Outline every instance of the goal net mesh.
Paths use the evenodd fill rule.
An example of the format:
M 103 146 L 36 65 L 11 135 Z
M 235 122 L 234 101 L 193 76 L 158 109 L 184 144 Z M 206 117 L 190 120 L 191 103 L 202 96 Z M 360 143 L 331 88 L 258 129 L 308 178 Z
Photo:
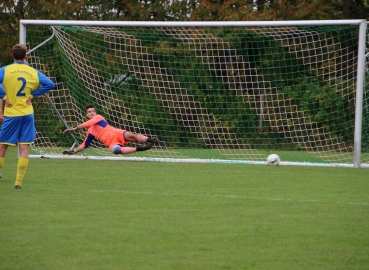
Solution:
M 318 163 L 352 164 L 353 160 L 358 34 L 358 26 L 251 27 L 113 27 L 27 26 L 27 46 L 30 51 L 52 35 L 53 39 L 29 54 L 27 59 L 30 65 L 51 78 L 58 85 L 56 89 L 41 97 L 34 99 L 37 137 L 30 154 L 39 155 L 61 155 L 62 149 L 68 149 L 81 143 L 86 135 L 86 130 L 79 130 L 73 137 L 62 133 L 64 129 L 86 121 L 85 106 L 92 103 L 99 114 L 103 115 L 112 126 L 136 133 L 158 137 L 161 143 L 149 151 L 130 154 L 129 158 L 187 160 L 203 160 L 233 162 L 265 162 L 267 155 L 277 153 L 283 161 L 309 163 Z M 367 74 L 364 93 L 362 151 L 361 162 L 368 163 L 369 129 Z M 84 154 L 88 156 L 115 157 L 104 145 L 94 141 Z M 133 142 L 129 146 L 139 146 Z

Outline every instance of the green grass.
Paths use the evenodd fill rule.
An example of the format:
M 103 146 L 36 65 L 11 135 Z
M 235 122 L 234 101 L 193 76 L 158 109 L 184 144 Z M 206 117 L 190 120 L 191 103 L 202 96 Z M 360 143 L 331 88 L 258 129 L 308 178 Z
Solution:
M 244 164 L 247 162 L 265 162 L 267 156 L 273 153 L 278 154 L 283 162 L 296 162 L 320 165 L 342 166 L 342 164 L 349 166 L 353 166 L 354 157 L 353 153 L 327 152 L 324 153 L 325 160 L 321 156 L 322 152 L 289 151 L 275 150 L 255 150 L 215 149 L 178 149 L 170 148 L 168 149 L 154 148 L 148 152 L 136 152 L 128 157 L 140 158 L 144 157 L 150 159 L 156 158 L 189 159 L 210 159 L 220 163 L 237 163 Z M 60 155 L 65 148 L 51 147 L 49 148 L 31 148 L 31 155 Z M 89 156 L 102 157 L 112 157 L 114 156 L 108 148 L 98 148 L 98 152 L 93 148 L 89 148 L 83 151 Z M 369 153 L 362 152 L 361 157 L 361 164 L 369 164 Z
M 369 173 L 368 169 L 284 166 L 279 167 L 235 164 L 204 164 L 79 160 L 31 159 L 22 190 L 13 190 L 17 159 L 14 150 L 10 151 L 1 170 L 3 177 L 0 181 L 0 269 L 48 269 L 202 269 L 369 269 Z

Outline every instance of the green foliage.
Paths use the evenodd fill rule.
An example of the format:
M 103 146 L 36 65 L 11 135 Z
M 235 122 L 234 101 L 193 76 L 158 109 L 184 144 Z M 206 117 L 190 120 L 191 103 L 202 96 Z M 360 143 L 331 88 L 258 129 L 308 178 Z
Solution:
M 132 21 L 237 21 L 308 20 L 349 19 L 368 18 L 369 10 L 368 2 L 361 0 L 351 1 L 353 0 L 310 1 L 306 0 L 290 1 L 269 1 L 261 0 L 253 1 L 249 0 L 240 2 L 235 0 L 217 1 L 206 0 L 199 2 L 194 0 L 186 1 L 171 1 L 167 0 L 159 1 L 132 1 L 128 0 L 120 1 L 106 1 L 102 2 L 97 0 L 75 1 L 60 0 L 50 1 L 23 1 L 3 0 L 0 6 L 0 66 L 12 63 L 10 52 L 13 45 L 19 42 L 19 21 L 23 19 L 46 20 L 70 20 L 111 21 L 119 20 Z

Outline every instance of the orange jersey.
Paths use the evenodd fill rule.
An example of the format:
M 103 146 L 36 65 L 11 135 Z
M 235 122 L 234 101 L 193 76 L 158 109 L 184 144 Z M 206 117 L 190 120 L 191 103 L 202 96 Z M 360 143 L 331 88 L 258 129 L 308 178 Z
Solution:
M 129 143 L 124 139 L 124 135 L 125 130 L 115 128 L 109 125 L 103 116 L 99 115 L 95 115 L 93 118 L 83 123 L 82 122 L 83 127 L 88 129 L 85 140 L 82 144 L 84 148 L 88 147 L 94 138 L 98 139 L 98 140 L 104 144 L 111 150 L 112 146 L 118 144 L 122 146 Z

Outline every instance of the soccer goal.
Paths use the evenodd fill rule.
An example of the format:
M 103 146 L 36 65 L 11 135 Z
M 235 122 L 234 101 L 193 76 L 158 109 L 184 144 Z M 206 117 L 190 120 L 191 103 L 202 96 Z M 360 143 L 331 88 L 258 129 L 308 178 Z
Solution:
M 365 20 L 252 22 L 136 22 L 20 20 L 20 42 L 28 45 L 28 63 L 54 80 L 58 88 L 41 97 L 34 100 L 37 136 L 32 152 L 32 157 L 62 157 L 62 150 L 74 147 L 83 141 L 86 132 L 81 130 L 73 136 L 62 134 L 64 129 L 87 120 L 85 116 L 85 105 L 93 102 L 99 114 L 103 115 L 112 126 L 130 131 L 160 138 L 160 143 L 151 150 L 124 156 L 115 156 L 104 146 L 96 142 L 82 154 L 63 158 L 90 158 L 195 162 L 212 162 L 266 164 L 266 157 L 273 152 L 281 157 L 281 164 L 302 165 L 364 167 L 369 166 L 369 98 L 367 86 L 369 79 L 366 69 L 366 31 L 367 25 Z

